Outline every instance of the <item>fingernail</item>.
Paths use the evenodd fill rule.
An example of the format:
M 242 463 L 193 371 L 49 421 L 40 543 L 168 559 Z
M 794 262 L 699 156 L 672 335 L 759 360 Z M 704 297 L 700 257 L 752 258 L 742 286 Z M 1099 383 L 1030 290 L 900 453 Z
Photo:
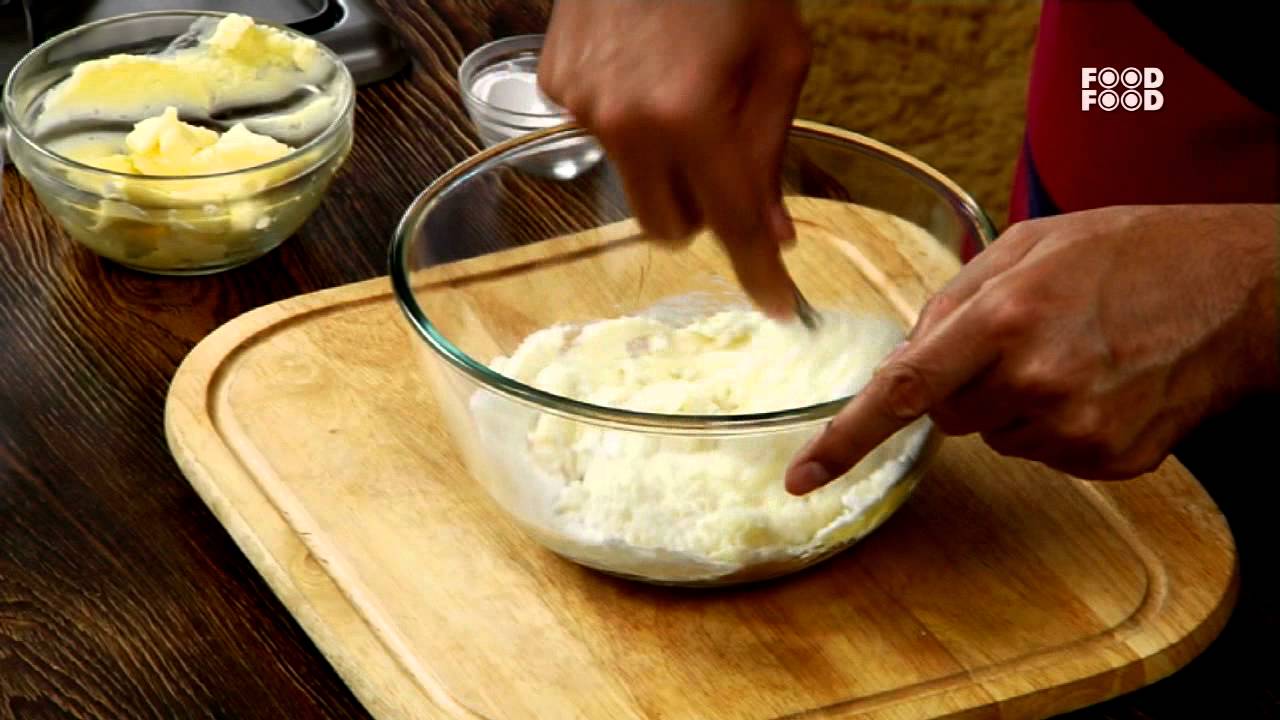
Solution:
M 808 461 L 789 471 L 786 477 L 786 488 L 792 495 L 804 495 L 826 485 L 833 479 L 831 474 L 817 461 Z

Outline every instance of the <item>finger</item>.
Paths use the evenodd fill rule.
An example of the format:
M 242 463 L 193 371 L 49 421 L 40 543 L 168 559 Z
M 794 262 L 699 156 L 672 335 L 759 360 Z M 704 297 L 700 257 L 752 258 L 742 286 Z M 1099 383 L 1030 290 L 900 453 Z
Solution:
M 892 356 L 814 442 L 794 458 L 786 474 L 786 489 L 793 494 L 805 494 L 841 476 L 870 452 L 905 427 L 918 419 L 999 360 L 999 348 L 992 338 L 984 337 L 983 326 L 976 312 L 962 311 L 953 315 L 932 333 L 914 340 Z
M 688 235 L 681 240 L 674 242 L 668 241 L 668 245 L 674 248 L 678 248 L 688 244 L 694 239 L 694 233 L 701 229 L 704 224 L 703 217 L 690 188 L 690 183 L 678 169 L 672 167 L 668 177 L 668 181 L 671 192 L 684 223 L 689 229 Z
M 1161 462 L 1182 433 L 1194 424 L 1196 417 L 1183 410 L 1169 410 L 1153 415 L 1142 413 L 1146 403 L 1140 399 L 1121 396 L 1112 397 L 1105 407 L 1091 402 L 1064 398 L 1057 400 L 1026 395 L 1024 410 L 1018 423 L 981 433 L 987 444 L 1001 454 L 1033 460 L 1083 479 L 1097 480 L 1122 479 L 1142 474 Z
M 1028 418 L 1020 418 L 1002 427 L 986 431 L 981 434 L 983 441 L 996 452 L 1005 456 L 1043 462 L 1052 466 L 1055 459 L 1060 470 L 1064 458 L 1070 458 L 1070 453 L 1065 452 L 1061 440 L 1057 439 L 1038 421 Z M 1076 462 L 1077 466 L 1084 462 Z
M 1182 440 L 1196 423 L 1195 417 L 1183 412 L 1174 411 L 1158 417 L 1141 432 L 1124 452 L 1103 471 L 1093 474 L 1092 479 L 1107 480 L 1124 480 L 1155 471 L 1171 454 L 1175 445 Z
M 794 317 L 794 284 L 780 256 L 781 243 L 788 242 L 792 231 L 789 219 L 777 217 L 782 205 L 776 198 L 770 209 L 770 183 L 780 176 L 780 168 L 765 170 L 757 145 L 762 142 L 773 145 L 766 154 L 778 155 L 785 140 L 786 108 L 747 106 L 761 93 L 777 100 L 777 81 L 757 79 L 750 62 L 725 75 L 726 82 L 742 79 L 734 88 L 706 89 L 703 96 L 720 98 L 715 104 L 702 106 L 697 113 L 682 113 L 682 132 L 675 137 L 676 153 L 696 207 L 726 251 L 742 289 L 763 312 L 778 319 Z M 746 124 L 747 110 L 758 110 L 782 128 L 763 137 L 756 134 L 757 125 Z
M 1060 469 L 1082 479 L 1107 481 L 1126 480 L 1154 471 L 1167 459 L 1173 448 L 1197 422 L 1195 414 L 1180 409 L 1167 411 L 1153 418 L 1118 452 L 1108 454 L 1091 462 L 1060 462 L 1055 465 Z
M 982 438 L 990 447 L 1001 455 L 1038 462 L 1048 467 L 1081 479 L 1119 479 L 1119 469 L 1126 460 L 1122 457 L 1110 457 L 1101 446 L 1068 441 L 1037 420 L 1022 420 L 1011 427 L 983 433 Z
M 1166 436 L 1167 426 L 1153 423 L 1151 427 L 1144 429 L 1130 450 L 1119 452 L 1099 441 L 1084 441 L 1064 436 L 1060 429 L 1054 426 L 1050 414 L 1038 417 L 1021 419 L 1007 427 L 982 433 L 983 440 L 994 450 L 1002 455 L 1034 461 L 1078 478 L 1090 480 L 1106 480 L 1130 478 L 1146 471 L 1146 464 L 1162 456 L 1155 453 L 1155 445 Z
M 677 171 L 662 153 L 650 147 L 633 144 L 619 147 L 611 151 L 606 147 L 623 182 L 624 190 L 634 215 L 643 229 L 654 238 L 665 243 L 678 243 L 687 239 L 696 228 L 684 202 L 677 195 L 672 180 Z
M 729 257 L 735 274 L 744 291 L 761 310 L 772 317 L 780 319 L 792 317 L 794 313 L 794 284 L 781 258 L 779 243 L 773 234 L 765 217 L 763 184 L 740 152 L 725 137 L 709 138 L 704 138 L 701 147 L 687 155 L 686 175 L 690 180 L 692 194 L 707 223 L 716 234 Z
M 787 139 L 810 63 L 810 47 L 805 37 L 779 37 L 756 54 L 749 72 L 753 81 L 742 112 L 738 114 L 740 121 L 739 136 L 753 153 L 756 170 L 762 179 L 767 222 L 776 241 L 784 246 L 794 243 L 796 235 L 793 222 L 783 203 L 782 166 Z
M 592 38 L 581 29 L 589 26 L 590 21 L 584 14 L 591 11 L 591 5 L 577 2 L 556 2 L 553 6 L 544 41 L 544 45 L 537 64 L 537 80 L 540 91 L 549 99 L 563 107 L 565 106 L 566 77 L 571 76 L 572 54 L 584 44 L 592 42 Z
M 981 289 L 986 282 L 1007 271 L 1022 260 L 1034 245 L 1037 234 L 1033 225 L 1024 223 L 1013 227 L 962 268 L 947 285 L 926 303 L 915 326 L 908 337 L 913 338 L 930 332 L 933 327 L 948 317 Z
M 754 240 L 725 243 L 735 275 L 747 296 L 752 299 L 761 311 L 774 320 L 785 321 L 795 317 L 795 286 L 783 261 L 778 245 L 772 241 L 758 237 Z
M 908 341 L 926 335 L 963 303 L 949 295 L 945 286 L 944 289 L 935 294 L 927 300 L 920 312 L 916 322 L 907 335 Z
M 695 229 L 681 199 L 677 197 L 671 179 L 679 173 L 671 147 L 652 132 L 646 120 L 634 110 L 634 103 L 628 100 L 635 93 L 621 90 L 602 97 L 597 96 L 589 105 L 584 104 L 576 118 L 597 139 L 622 180 L 623 188 L 632 213 L 644 231 L 657 240 L 673 243 L 683 240 Z
M 1026 413 L 1027 399 L 1017 394 L 1008 383 L 1004 382 L 1000 364 L 994 364 L 983 373 L 934 406 L 928 415 L 945 435 L 959 436 L 996 430 L 1007 426 Z

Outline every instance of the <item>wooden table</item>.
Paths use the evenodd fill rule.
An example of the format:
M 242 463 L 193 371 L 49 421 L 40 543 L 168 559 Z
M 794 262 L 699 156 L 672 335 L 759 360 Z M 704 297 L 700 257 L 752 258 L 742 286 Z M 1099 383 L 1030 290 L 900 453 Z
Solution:
M 123 271 L 78 248 L 39 207 L 28 185 L 8 169 L 0 228 L 0 718 L 337 718 L 368 717 L 184 480 L 168 454 L 162 431 L 162 409 L 168 382 L 185 353 L 216 326 L 248 310 L 289 296 L 384 274 L 386 244 L 404 207 L 432 179 L 479 147 L 460 104 L 453 73 L 465 52 L 496 36 L 543 30 L 546 3 L 442 0 L 404 4 L 381 0 L 416 53 L 413 72 L 359 93 L 356 148 L 325 203 L 300 233 L 277 251 L 239 270 L 204 279 L 159 279 Z M 1209 486 L 1232 522 L 1242 556 L 1243 590 L 1237 611 L 1222 638 L 1191 666 L 1158 685 L 1072 716 L 1079 718 L 1261 717 L 1276 714 L 1280 697 L 1280 664 L 1271 652 L 1280 640 L 1280 596 L 1271 580 L 1275 470 L 1255 469 Z

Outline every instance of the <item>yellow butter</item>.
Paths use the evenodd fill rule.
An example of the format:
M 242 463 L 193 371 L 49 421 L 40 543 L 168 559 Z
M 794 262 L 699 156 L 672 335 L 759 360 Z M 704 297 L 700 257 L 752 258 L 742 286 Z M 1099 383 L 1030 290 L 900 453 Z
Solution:
M 176 108 L 170 107 L 160 116 L 141 121 L 126 138 L 127 158 L 134 167 L 133 174 L 158 175 L 188 175 L 205 174 L 197 165 L 195 158 L 197 154 L 213 146 L 218 141 L 218 132 L 183 123 L 178 117 Z
M 293 172 L 290 167 L 251 168 L 276 160 L 292 152 L 292 148 L 269 137 L 253 133 L 241 124 L 222 134 L 181 121 L 175 108 L 169 107 L 159 116 L 142 121 L 124 138 L 123 146 L 97 137 L 58 148 L 61 153 L 77 162 L 121 175 L 76 171 L 69 172 L 70 182 L 105 198 L 98 205 L 96 226 L 101 230 L 116 222 L 164 224 L 205 234 L 250 234 L 271 226 L 271 206 L 255 197 L 258 192 L 287 178 Z
M 128 154 L 137 174 L 181 176 L 217 174 L 240 170 L 271 162 L 288 154 L 292 148 L 270 137 L 253 133 L 243 125 L 237 125 L 224 134 L 185 123 L 179 119 L 176 108 L 170 107 L 161 116 L 141 121 L 125 140 Z
M 119 153 L 101 139 L 60 149 L 70 159 L 96 168 L 135 175 L 156 176 L 200 176 L 239 171 L 272 162 L 290 153 L 292 148 L 268 136 L 255 134 L 239 123 L 224 134 L 183 122 L 174 107 L 168 107 L 161 115 L 138 122 L 124 140 L 124 153 Z M 218 200 L 254 192 L 276 179 L 277 175 L 269 168 L 240 176 L 212 177 L 186 183 L 171 183 L 180 200 Z M 148 184 L 152 195 L 163 191 L 164 180 Z
M 133 121 L 159 114 L 165 107 L 174 106 L 185 115 L 205 117 L 231 108 L 276 102 L 307 85 L 319 82 L 330 69 L 314 40 L 292 36 L 274 28 L 259 25 L 244 15 L 230 15 L 219 21 L 197 45 L 152 55 L 115 55 L 78 64 L 68 78 L 48 93 L 36 127 L 38 132 L 65 122 L 87 118 Z
M 317 62 L 318 50 L 315 41 L 296 39 L 276 29 L 255 24 L 250 18 L 242 15 L 231 15 L 221 21 L 207 42 L 208 47 L 216 54 L 227 60 L 236 62 L 246 66 L 278 65 L 286 68 L 307 69 Z
M 213 107 L 213 89 L 201 74 L 192 71 L 192 61 L 146 56 L 114 55 L 107 58 L 82 63 L 74 69 L 71 76 L 47 95 L 40 119 L 41 125 L 52 125 L 58 120 L 100 115 L 107 119 L 115 119 L 135 113 L 139 116 L 155 113 L 158 100 L 181 108 L 189 112 Z

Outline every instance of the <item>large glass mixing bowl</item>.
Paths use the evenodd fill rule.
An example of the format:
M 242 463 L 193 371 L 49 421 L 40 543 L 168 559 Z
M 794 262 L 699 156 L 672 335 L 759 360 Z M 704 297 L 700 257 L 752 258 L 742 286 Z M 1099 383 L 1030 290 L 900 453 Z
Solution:
M 691 586 L 725 585 L 773 578 L 803 569 L 853 545 L 889 518 L 915 489 L 940 438 L 926 417 L 897 434 L 854 469 L 841 493 L 849 512 L 804 544 L 728 561 L 655 544 L 641 547 L 567 527 L 557 507 L 557 494 L 576 478 L 542 464 L 529 449 L 534 427 L 596 440 L 600 451 L 643 443 L 655 453 L 711 451 L 755 457 L 779 447 L 787 456 L 765 456 L 761 462 L 778 469 L 778 489 L 786 459 L 836 414 L 848 396 L 821 403 L 739 415 L 657 414 L 586 402 L 522 382 L 491 367 L 494 358 L 510 356 L 532 332 L 555 325 L 579 326 L 598 320 L 640 314 L 678 324 L 727 308 L 750 308 L 717 241 L 706 232 L 680 249 L 649 242 L 633 221 L 618 176 L 609 161 L 552 175 L 527 170 L 541 157 L 586 134 L 568 125 L 517 138 L 479 153 L 437 179 L 409 208 L 394 238 L 389 267 L 397 299 L 413 331 L 425 378 L 463 460 L 497 506 L 539 543 L 569 560 L 607 573 L 651 583 Z M 893 318 L 905 334 L 923 303 L 959 269 L 962 256 L 991 242 L 995 230 L 976 203 L 951 180 L 909 155 L 850 132 L 798 120 L 790 131 L 784 166 L 784 191 L 798 230 L 798 242 L 783 255 L 800 288 L 819 311 L 857 313 Z M 814 502 L 779 494 L 776 503 Z

